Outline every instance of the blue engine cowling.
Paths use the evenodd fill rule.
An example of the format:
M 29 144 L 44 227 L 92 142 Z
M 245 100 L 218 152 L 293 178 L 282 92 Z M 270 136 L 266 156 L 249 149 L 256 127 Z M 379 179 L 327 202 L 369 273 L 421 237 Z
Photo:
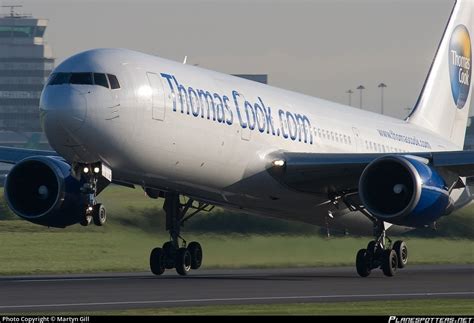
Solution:
M 366 167 L 359 181 L 359 195 L 364 206 L 372 215 L 381 220 L 400 225 L 416 227 L 423 227 L 435 221 L 442 216 L 447 214 L 450 204 L 449 192 L 444 179 L 423 159 L 412 156 L 385 156 L 375 160 Z
M 70 165 L 63 161 L 54 157 L 35 156 L 24 159 L 13 167 L 6 178 L 4 191 L 4 195 L 8 204 L 12 211 L 20 217 L 33 223 L 50 227 L 64 227 L 78 223 L 84 218 L 85 209 L 80 190 L 81 184 L 78 180 L 71 176 L 71 170 Z

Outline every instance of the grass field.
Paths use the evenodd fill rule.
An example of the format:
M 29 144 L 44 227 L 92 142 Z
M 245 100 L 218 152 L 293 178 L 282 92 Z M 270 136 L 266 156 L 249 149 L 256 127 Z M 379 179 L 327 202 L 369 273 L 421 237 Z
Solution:
M 440 315 L 449 315 L 472 316 L 474 312 L 472 300 L 464 299 L 435 299 L 433 300 L 419 300 L 355 302 L 313 303 L 291 304 L 253 305 L 234 305 L 212 306 L 181 307 L 169 308 L 141 309 L 108 311 L 80 313 L 66 313 L 64 314 L 85 315 L 385 315 L 414 315 L 418 316 L 423 315 L 433 316 Z
M 161 222 L 162 216 L 140 216 L 139 209 L 155 207 L 161 208 L 161 203 L 144 197 L 142 190 L 129 190 L 113 187 L 100 196 L 108 208 L 109 221 L 105 227 L 100 228 L 93 226 L 84 228 L 78 225 L 63 229 L 51 229 L 34 225 L 22 220 L 0 221 L 0 252 L 1 258 L 0 275 L 51 273 L 108 272 L 115 271 L 148 271 L 148 259 L 151 249 L 162 244 L 167 238 Z M 197 240 L 204 246 L 204 268 L 263 267 L 298 267 L 348 265 L 353 265 L 356 252 L 367 244 L 369 237 L 344 237 L 327 239 L 318 235 L 315 228 L 314 233 L 302 235 L 265 235 L 184 233 L 188 241 Z M 405 238 L 410 248 L 410 264 L 445 263 L 474 263 L 474 240 L 466 239 L 462 240 L 413 238 Z
M 0 275 L 43 273 L 56 273 L 126 271 L 148 271 L 148 259 L 150 250 L 167 239 L 165 235 L 154 235 L 134 228 L 130 229 L 116 225 L 103 228 L 84 228 L 80 227 L 63 230 L 54 230 L 45 228 L 39 231 L 36 227 L 22 221 L 10 221 L 1 224 L 0 245 L 1 262 Z M 277 236 L 209 235 L 187 234 L 187 239 L 200 241 L 205 251 L 204 268 L 325 266 L 340 265 L 353 265 L 356 251 L 367 243 L 367 238 L 342 238 L 326 239 L 319 236 Z M 410 250 L 410 263 L 474 263 L 474 240 L 420 239 L 407 239 Z

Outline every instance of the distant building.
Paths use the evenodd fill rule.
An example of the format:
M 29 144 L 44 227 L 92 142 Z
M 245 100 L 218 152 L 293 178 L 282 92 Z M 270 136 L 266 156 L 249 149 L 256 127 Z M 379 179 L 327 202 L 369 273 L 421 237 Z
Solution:
M 54 60 L 51 49 L 44 41 L 44 35 L 48 21 L 44 19 L 36 19 L 32 17 L 15 14 L 12 9 L 11 15 L 0 17 L 0 131 L 31 132 L 37 132 L 41 131 L 39 119 L 39 99 L 44 84 L 54 67 Z
M 232 74 L 235 76 L 243 78 L 257 82 L 265 84 L 268 84 L 268 75 L 266 74 Z
M 4 131 L 0 131 L 0 146 L 4 146 L 21 148 L 36 149 L 51 150 L 49 143 L 44 133 L 40 132 L 20 132 Z

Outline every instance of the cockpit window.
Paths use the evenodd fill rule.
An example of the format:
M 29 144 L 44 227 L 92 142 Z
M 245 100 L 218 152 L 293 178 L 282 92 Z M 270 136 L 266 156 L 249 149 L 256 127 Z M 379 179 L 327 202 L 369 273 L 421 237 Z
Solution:
M 119 81 L 118 80 L 115 75 L 107 74 L 110 84 L 112 89 L 119 89 L 120 87 Z
M 71 73 L 56 73 L 52 75 L 50 80 L 49 85 L 55 85 L 68 84 L 70 80 L 71 76 Z
M 119 81 L 115 75 L 100 73 L 90 73 L 86 72 L 78 73 L 65 73 L 61 72 L 52 74 L 49 79 L 48 85 L 76 84 L 83 85 L 98 85 L 107 88 L 115 89 L 119 89 L 120 87 Z
M 102 87 L 109 88 L 108 82 L 105 74 L 99 73 L 95 73 L 93 74 L 94 78 L 94 83 L 97 85 L 104 86 Z
M 90 73 L 72 73 L 70 80 L 70 84 L 74 84 L 93 85 L 92 76 L 92 74 Z

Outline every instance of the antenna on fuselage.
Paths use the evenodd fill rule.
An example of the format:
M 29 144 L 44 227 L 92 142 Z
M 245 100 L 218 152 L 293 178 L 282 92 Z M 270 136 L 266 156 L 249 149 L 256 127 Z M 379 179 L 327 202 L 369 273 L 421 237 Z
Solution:
M 187 56 L 185 56 L 183 61 L 183 65 L 186 65 L 187 61 Z

